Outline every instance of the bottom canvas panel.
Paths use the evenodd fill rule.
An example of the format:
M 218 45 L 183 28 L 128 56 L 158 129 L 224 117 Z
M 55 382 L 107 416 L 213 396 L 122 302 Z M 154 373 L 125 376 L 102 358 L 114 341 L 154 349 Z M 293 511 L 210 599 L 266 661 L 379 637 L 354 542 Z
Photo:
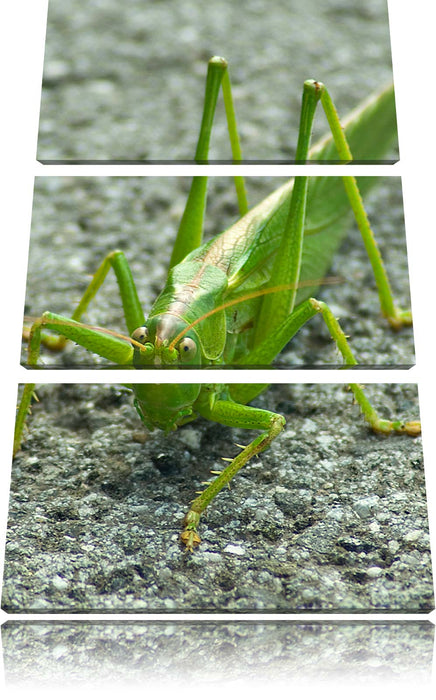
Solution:
M 128 612 L 386 612 L 421 613 L 433 610 L 433 592 L 425 484 L 421 438 L 404 434 L 378 435 L 369 428 L 346 385 L 275 385 L 260 393 L 251 405 L 285 416 L 286 426 L 265 451 L 251 459 L 208 505 L 197 528 L 201 542 L 189 553 L 180 538 L 184 519 L 196 494 L 230 463 L 221 458 L 233 458 L 259 435 L 259 431 L 228 427 L 201 417 L 170 433 L 148 430 L 138 417 L 129 390 L 119 386 L 70 384 L 37 386 L 39 402 L 34 405 L 25 438 L 13 464 L 5 561 L 2 606 L 7 613 Z M 419 417 L 417 386 L 411 384 L 368 385 L 364 391 L 383 418 L 416 421 Z M 226 390 L 235 397 L 238 385 L 197 385 L 199 396 L 193 403 L 194 412 L 212 400 L 227 400 Z M 157 404 L 157 390 L 164 405 L 176 385 L 148 385 Z

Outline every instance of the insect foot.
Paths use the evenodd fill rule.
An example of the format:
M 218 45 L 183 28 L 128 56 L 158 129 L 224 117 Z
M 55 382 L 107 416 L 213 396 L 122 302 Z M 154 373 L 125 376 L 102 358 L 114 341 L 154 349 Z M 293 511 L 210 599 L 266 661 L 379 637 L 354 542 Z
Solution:
M 386 318 L 390 326 L 394 331 L 398 331 L 405 327 L 413 325 L 412 315 L 410 310 L 405 310 L 399 309 L 395 307 L 394 311 L 395 311 L 394 315 L 386 315 Z
M 415 437 L 421 435 L 421 425 L 420 421 L 410 421 L 405 423 L 401 423 L 398 428 L 394 422 L 394 431 L 401 433 L 405 433 L 410 436 Z
M 421 421 L 410 421 L 406 422 L 398 421 L 392 421 L 380 419 L 372 425 L 373 429 L 376 432 L 388 435 L 393 432 L 400 434 L 406 434 L 413 437 L 418 437 L 421 433 Z
M 187 515 L 185 519 L 185 528 L 181 535 L 181 539 L 187 551 L 193 553 L 195 547 L 200 544 L 201 540 L 196 530 L 200 520 L 200 514 L 194 511 L 190 510 Z
M 414 437 L 421 435 L 421 422 L 418 420 L 413 420 L 406 423 L 404 423 L 404 428 L 399 432 L 403 432 Z

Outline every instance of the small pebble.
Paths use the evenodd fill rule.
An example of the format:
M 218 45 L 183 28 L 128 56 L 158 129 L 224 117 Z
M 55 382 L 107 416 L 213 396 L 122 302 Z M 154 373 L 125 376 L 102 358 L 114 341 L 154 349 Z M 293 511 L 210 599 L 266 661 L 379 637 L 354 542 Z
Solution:
M 383 569 L 379 567 L 375 566 L 367 569 L 366 573 L 369 578 L 374 578 L 372 579 L 379 578 L 383 571 Z
M 61 591 L 65 590 L 69 587 L 69 583 L 63 578 L 59 576 L 55 576 L 52 580 L 52 584 L 57 590 Z
M 224 552 L 241 556 L 245 554 L 245 550 L 243 547 L 236 545 L 229 544 L 224 548 Z
M 367 518 L 373 514 L 375 510 L 378 505 L 380 500 L 378 496 L 370 496 L 359 500 L 355 502 L 353 507 L 355 511 L 362 519 Z
M 404 541 L 409 542 L 416 542 L 419 538 L 420 540 L 421 534 L 422 534 L 420 530 L 413 530 L 411 531 L 410 531 L 404 535 Z

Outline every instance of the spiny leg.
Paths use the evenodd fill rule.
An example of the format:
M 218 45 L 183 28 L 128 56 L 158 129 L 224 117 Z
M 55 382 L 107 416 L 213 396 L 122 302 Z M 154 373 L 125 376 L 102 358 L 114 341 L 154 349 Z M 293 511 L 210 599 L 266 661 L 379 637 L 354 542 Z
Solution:
M 245 464 L 254 456 L 265 450 L 284 428 L 285 420 L 280 414 L 235 403 L 230 400 L 223 400 L 219 399 L 212 406 L 207 405 L 196 408 L 203 417 L 216 422 L 233 427 L 263 430 L 264 432 L 243 449 L 199 496 L 192 503 L 185 520 L 185 528 L 182 534 L 181 538 L 187 549 L 192 552 L 194 547 L 201 542 L 197 529 L 201 514 L 215 497 L 230 481 Z

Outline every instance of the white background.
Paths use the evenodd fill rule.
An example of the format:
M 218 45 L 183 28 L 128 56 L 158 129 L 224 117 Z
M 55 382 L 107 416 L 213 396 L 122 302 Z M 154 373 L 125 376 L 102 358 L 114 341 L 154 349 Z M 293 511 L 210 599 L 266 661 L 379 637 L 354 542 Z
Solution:
M 436 433 L 433 423 L 435 415 L 434 318 L 436 304 L 433 300 L 436 258 L 434 204 L 436 200 L 435 156 L 435 99 L 434 0 L 389 0 L 390 23 L 401 160 L 399 164 L 375 170 L 382 173 L 402 176 L 414 320 L 417 365 L 408 372 L 365 372 L 365 382 L 417 382 L 419 386 L 432 547 L 433 555 L 436 550 Z M 26 372 L 18 365 L 34 175 L 57 174 L 60 168 L 42 166 L 35 161 L 46 22 L 47 0 L 16 0 L 2 5 L 0 30 L 1 70 L 1 178 L 0 201 L 1 235 L 0 272 L 2 323 L 1 362 L 0 366 L 2 394 L 0 457 L 0 535 L 1 557 L 3 561 L 12 442 L 17 384 L 26 380 Z M 282 372 L 274 378 L 277 382 L 309 380 L 309 376 L 293 370 L 290 378 Z M 264 174 L 294 174 L 291 166 L 261 166 Z M 192 173 L 192 168 L 179 166 L 159 166 L 161 174 Z M 323 372 L 319 381 L 345 381 L 346 373 Z M 304 694 L 324 694 L 327 689 L 305 686 Z M 83 167 L 61 166 L 64 173 L 82 174 Z M 229 166 L 214 166 L 212 173 L 229 174 Z M 74 381 L 91 380 L 90 375 L 75 372 Z M 345 686 L 334 689 L 335 696 L 349 694 Z M 108 174 L 104 167 L 92 167 L 92 174 Z M 110 168 L 110 174 L 124 174 L 127 168 Z M 134 174 L 151 172 L 145 166 L 134 169 Z M 341 167 L 328 166 L 331 173 L 342 174 Z M 64 373 L 56 373 L 56 381 L 68 380 Z M 253 173 L 253 166 L 241 168 L 243 174 Z M 221 691 L 208 686 L 208 696 Z M 226 689 L 232 693 L 240 693 L 239 686 Z M 179 697 L 189 690 L 173 689 Z M 379 697 L 389 692 L 389 688 L 380 688 Z M 250 689 L 250 696 L 257 696 L 259 689 Z M 316 175 L 318 166 L 311 166 L 310 173 Z M 353 697 L 359 694 L 359 688 L 353 688 Z M 371 686 L 371 692 L 377 694 L 377 686 Z M 405 686 L 404 696 L 413 690 Z M 294 686 L 285 693 L 298 692 Z M 99 380 L 108 380 L 100 371 Z M 277 697 L 284 689 L 276 687 Z

